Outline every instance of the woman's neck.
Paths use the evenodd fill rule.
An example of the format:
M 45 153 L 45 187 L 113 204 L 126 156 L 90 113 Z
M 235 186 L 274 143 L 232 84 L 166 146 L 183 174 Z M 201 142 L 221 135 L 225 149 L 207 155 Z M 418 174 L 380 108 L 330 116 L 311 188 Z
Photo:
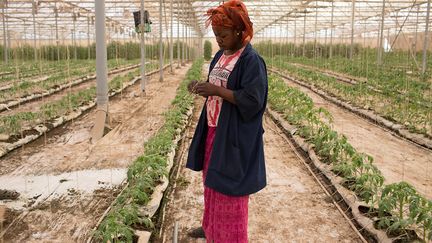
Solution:
M 227 55 L 231 55 L 235 53 L 242 48 L 244 47 L 242 46 L 244 45 L 240 44 L 234 48 L 230 50 L 226 49 L 228 50 L 224 50 L 224 54 Z

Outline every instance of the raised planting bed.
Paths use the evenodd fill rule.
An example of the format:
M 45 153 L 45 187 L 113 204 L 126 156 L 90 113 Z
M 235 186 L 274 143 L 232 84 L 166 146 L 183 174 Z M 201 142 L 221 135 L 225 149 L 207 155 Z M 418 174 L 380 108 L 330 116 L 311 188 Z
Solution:
M 88 89 L 77 92 L 79 93 L 70 94 L 57 101 L 43 105 L 39 112 L 24 112 L 13 115 L 0 118 L 0 134 L 7 134 L 0 137 L 2 141 L 0 144 L 0 158 L 9 152 L 30 142 L 35 140 L 44 134 L 57 127 L 77 118 L 92 108 L 96 106 L 96 88 L 93 87 Z M 135 77 L 139 71 L 137 70 L 126 75 L 115 77 L 109 84 L 109 96 L 113 96 L 120 93 L 124 89 L 136 83 L 141 78 Z M 146 75 L 152 75 L 159 71 L 152 71 Z M 170 65 L 167 65 L 163 68 L 165 69 Z
M 272 109 L 268 112 L 279 125 L 311 159 L 313 167 L 318 170 L 318 174 L 323 174 L 335 190 L 334 194 L 339 195 L 347 205 L 360 229 L 366 229 L 369 236 L 373 236 L 376 241 L 391 242 L 391 241 L 404 242 L 419 240 L 432 240 L 432 202 L 419 194 L 412 186 L 405 182 L 390 184 L 385 185 L 385 179 L 379 170 L 374 164 L 371 156 L 357 151 L 348 141 L 346 137 L 340 135 L 331 128 L 332 118 L 327 110 L 320 108 L 316 108 L 309 97 L 297 89 L 289 87 L 281 79 L 271 76 L 269 80 L 269 103 Z
M 282 77 L 290 80 L 298 84 L 311 90 L 319 95 L 325 99 L 339 106 L 374 123 L 377 123 L 381 126 L 410 141 L 429 149 L 432 149 L 432 138 L 425 134 L 421 134 L 413 132 L 406 128 L 402 125 L 381 116 L 372 110 L 366 109 L 359 107 L 355 106 L 349 102 L 341 99 L 337 96 L 328 93 L 320 89 L 315 86 L 305 82 L 296 78 L 280 72 L 279 70 L 270 69 L 270 71 Z
M 430 119 L 432 103 L 426 92 L 417 90 L 421 88 L 419 88 L 401 91 L 393 87 L 390 81 L 386 83 L 382 81 L 382 87 L 367 88 L 372 85 L 363 83 L 351 84 L 338 81 L 338 78 L 331 76 L 312 70 L 306 69 L 284 62 L 276 62 L 274 65 L 282 72 L 309 85 L 314 86 L 345 102 L 366 110 L 371 110 L 390 121 L 400 124 L 406 130 L 412 133 L 416 133 L 432 139 L 431 123 Z
M 121 193 L 101 218 L 100 223 L 95 227 L 95 231 L 92 238 L 88 239 L 88 242 L 114 242 L 118 241 L 125 242 L 147 242 L 150 236 L 154 226 L 152 220 L 162 201 L 163 194 L 169 183 L 168 178 L 168 174 L 172 167 L 177 147 L 183 132 L 187 126 L 190 117 L 192 113 L 193 103 L 193 97 L 187 90 L 187 85 L 190 80 L 201 78 L 201 73 L 203 61 L 199 60 L 194 62 L 185 79 L 177 90 L 177 94 L 170 109 L 165 115 L 165 123 L 153 137 L 144 144 L 144 151 L 143 155 L 136 159 L 129 168 L 127 174 L 127 182 Z

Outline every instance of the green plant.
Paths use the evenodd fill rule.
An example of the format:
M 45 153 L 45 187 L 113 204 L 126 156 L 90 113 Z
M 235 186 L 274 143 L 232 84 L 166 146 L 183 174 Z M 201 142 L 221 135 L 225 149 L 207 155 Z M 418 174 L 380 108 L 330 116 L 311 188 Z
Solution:
M 105 218 L 95 233 L 95 238 L 99 240 L 108 241 L 125 241 L 130 242 L 133 236 L 133 228 L 138 225 L 143 225 L 149 229 L 154 227 L 151 219 L 139 214 L 137 208 L 148 203 L 155 187 L 159 184 L 162 178 L 168 176 L 167 165 L 167 159 L 169 151 L 176 145 L 173 142 L 174 137 L 180 132 L 178 130 L 184 122 L 183 117 L 193 103 L 193 97 L 187 90 L 187 84 L 191 79 L 200 79 L 203 60 L 197 60 L 192 66 L 186 76 L 187 78 L 181 83 L 176 96 L 169 111 L 164 114 L 165 118 L 165 124 L 159 129 L 157 133 L 144 144 L 144 154 L 137 158 L 128 169 L 127 174 L 128 186 L 117 199 L 108 217 Z
M 416 195 L 412 197 L 411 198 L 409 209 L 410 213 L 410 218 L 414 219 L 416 223 L 422 227 L 423 235 L 423 241 L 432 240 L 432 201 L 425 199 L 425 198 L 418 195 Z
M 402 232 L 406 230 L 406 228 L 413 224 L 415 222 L 413 218 L 409 217 L 410 216 L 404 212 L 409 208 L 410 203 L 417 194 L 415 190 L 412 186 L 405 182 L 400 182 L 387 185 L 384 188 L 378 205 L 379 213 L 381 217 L 378 225 L 383 228 L 387 228 L 391 232 Z M 392 216 L 384 216 L 387 212 Z
M 204 43 L 204 59 L 208 61 L 211 59 L 212 51 L 212 45 L 210 41 L 208 40 L 207 39 Z

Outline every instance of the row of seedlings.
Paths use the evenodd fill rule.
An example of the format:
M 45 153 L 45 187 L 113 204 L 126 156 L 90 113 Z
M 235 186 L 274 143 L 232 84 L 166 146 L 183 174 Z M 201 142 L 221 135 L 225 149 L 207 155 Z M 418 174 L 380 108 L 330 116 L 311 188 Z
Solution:
M 150 217 L 140 213 L 140 209 L 149 203 L 156 186 L 160 184 L 163 177 L 168 177 L 169 172 L 167 168 L 169 153 L 172 149 L 176 147 L 175 138 L 181 134 L 185 127 L 188 119 L 187 114 L 193 105 L 193 97 L 187 90 L 187 85 L 190 80 L 200 80 L 203 61 L 198 59 L 193 64 L 179 87 L 175 98 L 172 103 L 169 111 L 164 114 L 165 118 L 165 123 L 153 137 L 144 144 L 144 154 L 137 158 L 130 166 L 127 173 L 127 186 L 117 198 L 110 211 L 105 217 L 94 233 L 94 240 L 105 242 L 132 242 L 134 238 L 134 231 L 138 228 L 144 228 L 151 231 L 154 226 Z
M 384 185 L 384 176 L 375 165 L 371 156 L 358 151 L 348 142 L 346 137 L 337 133 L 332 128 L 332 117 L 327 110 L 315 107 L 311 98 L 299 90 L 288 86 L 279 78 L 272 75 L 269 79 L 269 103 L 273 110 L 283 114 L 283 118 L 299 129 L 297 133 L 313 146 L 315 153 L 320 156 L 321 161 L 330 165 L 335 174 L 343 178 L 343 186 L 351 190 L 362 200 L 370 206 L 370 216 L 374 212 L 378 215 L 374 226 L 379 229 L 384 229 L 390 237 L 404 236 L 413 239 L 412 231 L 420 232 L 423 241 L 432 240 L 432 201 L 419 194 L 410 184 L 403 182 Z

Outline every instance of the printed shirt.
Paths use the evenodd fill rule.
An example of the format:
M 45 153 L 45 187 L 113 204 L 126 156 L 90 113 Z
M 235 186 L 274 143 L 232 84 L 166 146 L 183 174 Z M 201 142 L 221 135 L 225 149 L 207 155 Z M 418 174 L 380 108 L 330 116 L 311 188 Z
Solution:
M 223 54 L 220 58 L 215 66 L 211 72 L 209 76 L 209 83 L 226 88 L 229 75 L 230 75 L 242 52 L 245 49 L 243 48 L 231 55 L 227 55 Z M 217 127 L 220 112 L 223 101 L 222 97 L 216 96 L 209 96 L 207 102 L 207 114 L 208 126 L 213 127 Z

